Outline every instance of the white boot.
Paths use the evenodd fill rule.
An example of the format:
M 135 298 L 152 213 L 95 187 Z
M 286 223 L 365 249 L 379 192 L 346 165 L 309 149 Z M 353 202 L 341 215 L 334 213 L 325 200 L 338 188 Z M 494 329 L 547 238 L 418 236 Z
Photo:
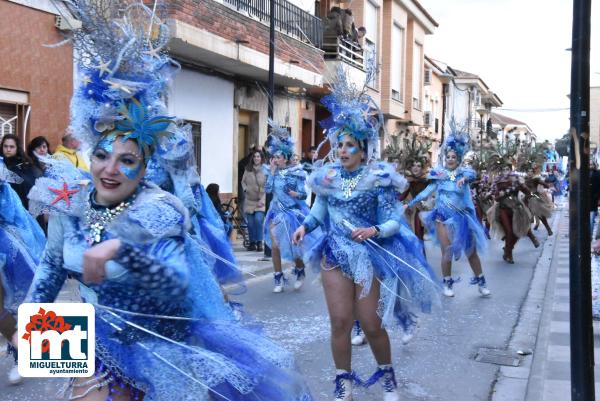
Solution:
M 273 292 L 275 293 L 279 293 L 283 292 L 283 290 L 285 279 L 284 275 L 280 272 L 281 273 L 274 273 L 274 287 Z
M 355 321 L 353 326 L 352 333 L 351 341 L 352 345 L 358 346 L 363 345 L 367 343 L 365 335 L 360 326 L 360 325 L 359 321 Z
M 478 290 L 482 297 L 487 297 L 491 295 L 491 291 L 487 288 L 487 285 L 486 280 L 483 274 L 481 276 L 475 277 L 472 278 L 470 284 L 473 285 L 478 285 Z
M 18 371 L 18 368 L 16 364 L 9 372 L 8 375 L 8 381 L 11 385 L 15 385 L 20 384 L 23 380 Z
M 402 343 L 405 345 L 409 343 L 412 339 L 417 329 L 417 323 L 416 318 L 413 318 L 410 325 L 405 329 L 403 334 L 401 338 Z
M 302 286 L 304 282 L 305 276 L 305 268 L 300 269 L 296 268 L 294 268 L 292 272 L 296 277 L 296 280 L 294 284 L 294 288 L 295 290 L 299 290 Z
M 334 401 L 352 401 L 352 374 L 346 371 L 341 369 L 337 369 L 336 372 L 335 385 L 336 385 L 334 393 L 335 397 Z
M 443 294 L 447 297 L 454 297 L 454 295 L 453 286 L 456 281 L 451 277 L 449 277 L 443 279 Z
M 382 365 L 378 368 L 384 372 L 382 379 L 383 395 L 383 401 L 400 401 L 400 396 L 397 388 L 397 384 L 393 367 L 390 365 Z

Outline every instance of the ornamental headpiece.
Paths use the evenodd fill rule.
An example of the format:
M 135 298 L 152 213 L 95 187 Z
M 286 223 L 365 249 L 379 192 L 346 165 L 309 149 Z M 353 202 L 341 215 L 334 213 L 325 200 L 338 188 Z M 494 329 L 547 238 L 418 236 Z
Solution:
M 517 160 L 518 169 L 523 172 L 526 172 L 527 170 L 534 169 L 541 167 L 545 160 L 545 157 L 543 151 L 544 150 L 542 145 L 536 145 L 535 146 L 522 150 L 518 153 Z
M 441 147 L 439 164 L 443 166 L 443 158 L 448 152 L 452 151 L 456 153 L 459 162 L 463 161 L 463 158 L 470 148 L 470 136 L 466 125 L 459 127 L 457 124 L 455 119 L 450 120 L 450 130 Z
M 331 113 L 330 117 L 320 122 L 326 134 L 326 139 L 320 144 L 319 149 L 327 139 L 332 149 L 326 157 L 333 161 L 335 157 L 334 150 L 337 149 L 337 144 L 342 136 L 349 135 L 356 139 L 362 149 L 366 151 L 366 161 L 368 162 L 376 158 L 379 147 L 379 134 L 384 125 L 383 115 L 375 102 L 367 93 L 367 83 L 371 80 L 376 71 L 376 66 L 373 59 L 371 62 L 367 61 L 367 77 L 364 86 L 359 90 L 354 83 L 349 81 L 349 75 L 340 65 L 336 70 L 334 78 L 330 84 L 331 93 L 323 97 L 321 102 Z
M 496 152 L 491 155 L 489 159 L 489 169 L 493 171 L 497 172 L 501 171 L 503 167 L 507 166 L 512 168 L 516 160 L 519 147 L 516 141 L 508 141 L 504 144 L 497 144 Z
M 77 82 L 71 104 L 71 119 L 70 128 L 76 137 L 92 148 L 103 138 L 136 141 L 147 161 L 162 139 L 177 129 L 174 118 L 168 116 L 164 99 L 169 79 L 178 67 L 163 50 L 169 39 L 169 28 L 156 16 L 156 8 L 151 10 L 140 1 L 124 0 L 68 0 L 65 4 L 74 17 L 81 22 L 81 27 L 74 29 L 71 36 L 77 67 Z
M 417 134 L 413 132 L 412 137 L 405 136 L 404 138 L 402 134 L 394 134 L 389 137 L 389 143 L 384 150 L 383 154 L 387 158 L 389 162 L 395 162 L 399 163 L 399 167 L 404 170 L 408 170 L 414 162 L 420 162 L 424 169 L 430 163 L 429 152 L 431 148 L 431 141 L 425 140 L 418 138 Z
M 288 128 L 279 126 L 274 120 L 269 119 L 268 123 L 271 129 L 271 132 L 268 137 L 265 146 L 270 155 L 282 154 L 288 161 L 294 153 L 294 148 L 295 144 L 291 136 Z

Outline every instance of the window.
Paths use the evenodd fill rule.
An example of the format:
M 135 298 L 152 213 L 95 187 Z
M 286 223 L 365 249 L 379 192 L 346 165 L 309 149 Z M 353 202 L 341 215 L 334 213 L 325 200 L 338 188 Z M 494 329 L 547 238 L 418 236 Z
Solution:
M 366 30 L 365 41 L 365 59 L 367 68 L 374 68 L 375 72 L 371 78 L 367 83 L 368 86 L 372 88 L 377 88 L 378 78 L 378 71 L 379 66 L 377 50 L 378 49 L 379 21 L 379 7 L 375 4 L 369 1 L 365 1 L 365 26 Z
M 432 77 L 432 71 L 431 69 L 427 67 L 424 71 L 424 85 L 431 85 Z
M 191 131 L 194 150 L 193 149 L 196 164 L 197 166 L 198 174 L 202 173 L 201 172 L 201 122 L 198 122 L 189 120 L 185 120 L 185 123 L 191 125 Z
M 420 103 L 421 99 L 422 77 L 422 45 L 416 42 L 415 41 L 413 49 L 413 75 L 412 86 L 413 108 L 420 110 L 422 105 Z
M 431 112 L 429 111 L 425 111 L 423 115 L 423 124 L 426 126 L 431 126 Z
M 401 101 L 402 94 L 403 72 L 404 39 L 404 29 L 394 23 L 393 27 L 392 36 L 391 69 L 390 76 L 391 74 L 391 80 L 392 98 L 396 100 Z
M 15 104 L 4 103 L 0 103 L 0 138 L 6 134 L 17 134 L 17 108 Z

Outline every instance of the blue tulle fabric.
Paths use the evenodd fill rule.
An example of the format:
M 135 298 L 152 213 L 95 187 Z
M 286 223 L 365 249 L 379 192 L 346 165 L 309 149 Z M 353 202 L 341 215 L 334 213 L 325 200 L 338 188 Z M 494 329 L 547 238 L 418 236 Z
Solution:
M 152 401 L 165 400 L 182 401 L 235 400 L 243 401 L 256 400 L 311 401 L 311 395 L 295 367 L 292 355 L 262 335 L 256 327 L 243 325 L 236 320 L 232 310 L 224 300 L 219 284 L 205 258 L 201 243 L 189 234 L 189 221 L 187 209 L 178 198 L 152 185 L 140 189 L 133 204 L 107 228 L 102 239 L 120 238 L 123 244 L 116 257 L 110 263 L 119 265 L 118 274 L 109 274 L 102 284 L 82 288 L 83 299 L 96 305 L 96 352 L 105 369 L 127 384 L 144 392 L 144 399 Z M 76 215 L 54 214 L 49 221 L 48 245 L 31 287 L 30 300 L 34 302 L 53 302 L 68 273 L 81 281 L 82 252 L 89 248 L 87 229 L 81 216 Z
M 304 256 L 305 262 L 315 270 L 338 268 L 362 288 L 361 296 L 368 295 L 375 280 L 380 281 L 380 296 L 378 312 L 384 327 L 391 328 L 399 326 L 406 330 L 414 323 L 415 314 L 419 312 L 430 312 L 439 299 L 439 285 L 435 273 L 424 257 L 422 242 L 418 239 L 404 220 L 397 199 L 398 192 L 406 188 L 406 181 L 394 171 L 393 167 L 382 163 L 364 167 L 363 177 L 349 198 L 345 197 L 340 188 L 341 167 L 337 164 L 327 165 L 315 171 L 309 179 L 311 187 L 317 194 L 317 200 L 305 222 L 308 227 L 321 226 L 324 232 L 316 243 Z M 374 244 L 367 242 L 359 243 L 351 239 L 351 231 L 343 225 L 346 220 L 356 227 L 371 227 L 378 224 L 381 228 L 381 238 L 373 238 Z
M 28 289 L 31 283 L 36 266 L 39 262 L 46 241 L 43 231 L 35 220 L 24 208 L 18 196 L 7 183 L 0 182 L 0 277 L 4 291 L 4 308 L 15 314 L 19 304 L 23 302 Z
M 475 179 L 475 174 L 472 169 L 460 168 L 455 171 L 456 175 L 451 175 L 448 170 L 442 168 L 431 170 L 428 176 L 432 183 L 411 201 L 411 205 L 423 200 L 435 193 L 435 207 L 430 211 L 420 213 L 421 219 L 434 240 L 437 241 L 437 222 L 443 223 L 447 230 L 451 244 L 445 258 L 453 258 L 458 260 L 462 254 L 468 257 L 475 251 L 483 252 L 487 245 L 487 241 L 484 229 L 480 222 L 477 218 L 468 181 Z M 462 187 L 458 187 L 457 182 L 464 177 L 467 181 Z

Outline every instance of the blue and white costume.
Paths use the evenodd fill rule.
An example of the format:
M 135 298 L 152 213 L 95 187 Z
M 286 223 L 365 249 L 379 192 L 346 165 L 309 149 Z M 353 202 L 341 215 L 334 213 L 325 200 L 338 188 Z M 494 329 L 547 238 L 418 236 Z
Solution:
M 112 259 L 105 263 L 103 279 L 99 284 L 80 285 L 83 301 L 92 303 L 96 310 L 96 376 L 85 383 L 73 382 L 88 393 L 98 388 L 109 388 L 109 401 L 115 392 L 124 389 L 134 398 L 141 393 L 147 401 L 239 401 L 262 400 L 307 401 L 313 400 L 304 382 L 295 369 L 292 355 L 265 337 L 255 328 L 238 323 L 231 308 L 224 299 L 198 233 L 191 234 L 190 208 L 198 214 L 206 210 L 198 202 L 202 197 L 201 188 L 187 176 L 170 175 L 174 195 L 147 181 L 141 181 L 131 196 L 116 205 L 104 206 L 97 202 L 96 191 L 73 166 L 66 162 L 51 160 L 44 177 L 39 178 L 29 195 L 31 211 L 50 213 L 47 245 L 28 294 L 30 302 L 53 302 L 68 274 L 79 281 L 83 280 L 84 251 L 108 240 L 118 239 L 119 247 Z M 169 41 L 168 28 L 143 2 L 113 1 L 108 5 L 91 0 L 70 0 L 68 6 L 83 27 L 74 30 L 72 41 L 79 63 L 80 87 L 76 89 L 71 106 L 71 130 L 95 152 L 92 167 L 93 179 L 95 162 L 104 170 L 109 162 L 115 177 L 138 182 L 142 170 L 153 155 L 167 162 L 189 151 L 184 128 L 166 114 L 164 95 L 175 63 L 160 50 Z M 118 141 L 135 141 L 141 154 L 121 153 L 114 156 L 113 147 Z M 53 188 L 64 188 L 60 201 L 54 201 Z
M 402 212 L 397 197 L 408 185 L 404 177 L 397 173 L 392 165 L 381 162 L 373 162 L 352 172 L 345 171 L 337 161 L 321 167 L 311 174 L 309 181 L 311 188 L 317 195 L 314 206 L 304 222 L 307 232 L 321 226 L 325 231 L 317 245 L 304 258 L 315 269 L 327 269 L 338 268 L 356 284 L 362 287 L 362 296 L 367 296 L 375 279 L 381 282 L 380 308 L 378 312 L 385 328 L 392 328 L 398 325 L 407 330 L 414 324 L 414 311 L 429 312 L 436 301 L 439 290 L 436 277 L 423 255 L 423 246 L 402 217 Z M 380 233 L 373 243 L 353 241 L 350 235 L 352 227 L 377 227 Z
M 443 167 L 431 169 L 427 177 L 431 183 L 409 203 L 411 207 L 435 194 L 435 205 L 432 211 L 422 213 L 422 220 L 433 238 L 437 238 L 437 222 L 441 222 L 446 226 L 451 244 L 446 257 L 458 260 L 463 253 L 468 257 L 476 250 L 481 251 L 485 249 L 487 241 L 483 227 L 475 215 L 475 207 L 473 203 L 470 188 L 468 183 L 476 178 L 476 172 L 470 168 L 460 167 L 454 170 L 449 170 Z M 457 183 L 464 178 L 465 182 L 460 188 Z
M 264 222 L 266 243 L 269 247 L 273 247 L 272 239 L 270 233 L 272 233 L 277 245 L 281 251 L 282 260 L 292 261 L 302 258 L 302 250 L 300 246 L 293 244 L 291 238 L 293 233 L 302 223 L 309 211 L 307 203 L 306 180 L 307 176 L 301 165 L 278 169 L 272 174 L 268 167 L 264 169 L 266 178 L 265 192 L 274 194 Z M 295 198 L 289 194 L 290 190 L 295 192 L 299 195 Z

